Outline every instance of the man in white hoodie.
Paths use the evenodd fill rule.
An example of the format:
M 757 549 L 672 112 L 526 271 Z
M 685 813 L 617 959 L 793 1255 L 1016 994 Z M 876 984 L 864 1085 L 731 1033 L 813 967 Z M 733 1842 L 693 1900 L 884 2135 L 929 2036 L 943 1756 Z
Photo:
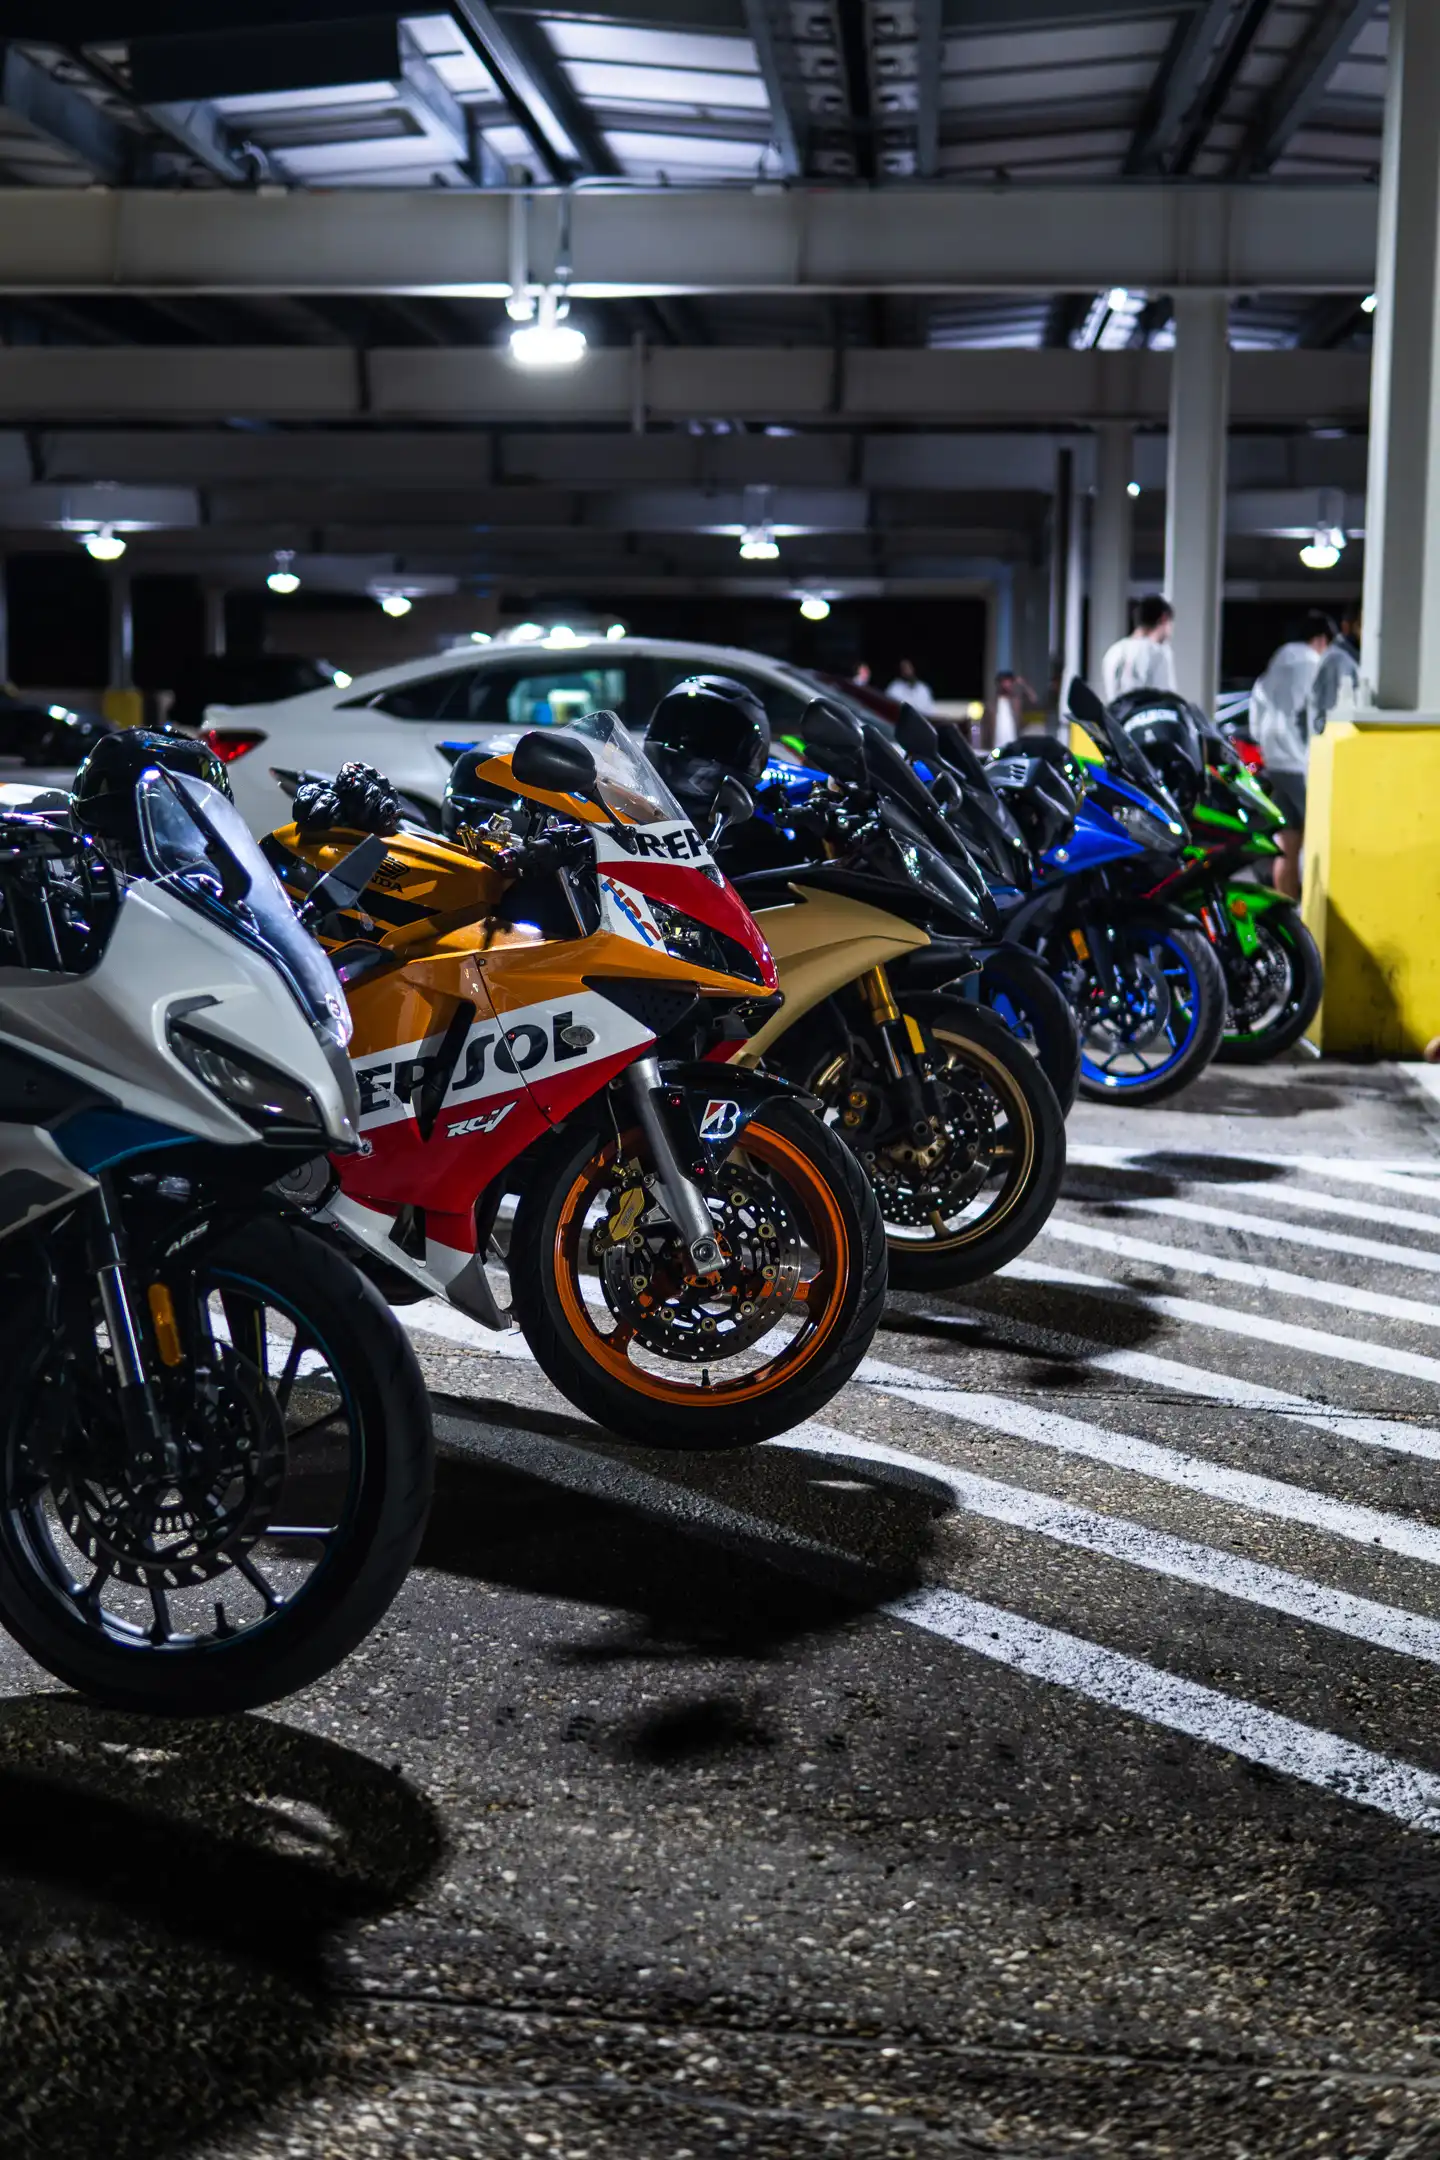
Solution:
M 1336 636 L 1335 621 L 1321 610 L 1309 610 L 1274 654 L 1252 691 L 1248 731 L 1264 753 L 1266 786 L 1288 819 L 1278 838 L 1282 853 L 1274 865 L 1274 889 L 1297 901 L 1300 896 L 1300 859 L 1305 818 L 1306 782 L 1311 731 L 1312 699 L 1321 663 Z
M 1109 647 L 1101 660 L 1101 694 L 1107 705 L 1128 691 L 1148 689 L 1174 691 L 1176 684 L 1171 638 L 1174 618 L 1172 606 L 1161 594 L 1151 594 L 1139 601 L 1135 629 Z

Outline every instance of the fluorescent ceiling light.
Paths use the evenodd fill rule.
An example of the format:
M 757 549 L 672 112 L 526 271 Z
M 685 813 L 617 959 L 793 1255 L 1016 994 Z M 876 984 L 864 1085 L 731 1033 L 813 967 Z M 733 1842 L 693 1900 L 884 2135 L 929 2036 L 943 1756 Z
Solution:
M 1321 571 L 1334 568 L 1340 560 L 1345 544 L 1345 534 L 1338 528 L 1317 528 L 1310 542 L 1299 551 L 1302 564 L 1308 569 Z
M 751 561 L 771 561 L 779 558 L 780 550 L 769 526 L 749 528 L 743 533 L 740 540 L 739 553 L 742 560 Z
M 800 614 L 808 621 L 819 622 L 828 618 L 831 612 L 831 605 L 829 600 L 818 594 L 807 594 L 800 600 Z
M 408 595 L 398 592 L 387 592 L 379 595 L 379 603 L 383 612 L 390 617 L 399 619 L 409 613 L 412 607 L 412 600 Z
M 275 550 L 275 568 L 267 575 L 266 582 L 271 591 L 282 596 L 291 595 L 299 589 L 301 580 L 292 568 L 294 551 L 287 549 Z

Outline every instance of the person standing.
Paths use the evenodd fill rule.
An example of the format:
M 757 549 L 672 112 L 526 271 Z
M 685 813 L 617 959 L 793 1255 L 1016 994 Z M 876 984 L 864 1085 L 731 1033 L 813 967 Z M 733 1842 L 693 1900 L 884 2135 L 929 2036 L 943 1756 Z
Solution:
M 885 694 L 892 700 L 909 704 L 923 715 L 929 715 L 934 709 L 934 696 L 930 685 L 919 678 L 913 661 L 903 658 L 898 664 L 897 674 L 887 687 Z
M 1016 740 L 1023 730 L 1025 709 L 1038 705 L 1039 701 L 1033 688 L 1013 670 L 1000 670 L 996 677 L 988 747 L 999 750 Z
M 1248 730 L 1265 757 L 1264 784 L 1288 821 L 1277 837 L 1281 853 L 1274 864 L 1274 890 L 1293 900 L 1300 899 L 1300 861 L 1305 818 L 1306 783 L 1314 692 L 1321 665 L 1337 635 L 1335 621 L 1321 610 L 1309 610 L 1274 654 L 1252 691 Z
M 869 664 L 862 659 L 857 662 L 851 677 L 852 683 L 857 687 L 863 688 L 868 687 L 871 681 L 871 670 Z
M 1139 689 L 1176 690 L 1176 683 L 1171 642 L 1174 616 L 1170 602 L 1156 593 L 1140 600 L 1134 630 L 1110 646 L 1101 661 L 1101 694 L 1107 705 L 1126 692 Z

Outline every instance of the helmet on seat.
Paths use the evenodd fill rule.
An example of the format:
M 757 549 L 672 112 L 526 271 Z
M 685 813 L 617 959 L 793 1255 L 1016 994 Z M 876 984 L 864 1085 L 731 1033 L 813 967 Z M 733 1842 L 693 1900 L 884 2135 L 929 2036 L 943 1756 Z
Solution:
M 74 822 L 106 844 L 121 866 L 136 875 L 145 869 L 136 802 L 136 785 L 144 772 L 159 767 L 200 780 L 234 800 L 223 762 L 201 741 L 176 734 L 125 728 L 101 737 L 78 767 L 71 790 Z
M 770 757 L 771 733 L 766 710 L 754 690 L 742 682 L 719 675 L 695 675 L 676 683 L 657 703 L 645 740 L 646 753 L 653 756 L 657 748 L 670 754 L 714 762 L 750 786 L 758 782 Z

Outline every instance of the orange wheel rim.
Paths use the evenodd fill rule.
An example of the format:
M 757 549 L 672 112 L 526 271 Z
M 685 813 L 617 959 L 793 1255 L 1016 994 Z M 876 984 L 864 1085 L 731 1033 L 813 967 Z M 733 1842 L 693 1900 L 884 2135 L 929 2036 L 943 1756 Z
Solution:
M 796 1201 L 820 1266 L 776 1317 L 775 1326 L 799 1312 L 802 1327 L 765 1363 L 723 1378 L 724 1357 L 712 1368 L 697 1361 L 682 1368 L 695 1374 L 695 1381 L 680 1381 L 646 1369 L 628 1355 L 636 1335 L 617 1324 L 615 1337 L 602 1331 L 582 1291 L 579 1261 L 580 1240 L 589 1205 L 607 1183 L 606 1168 L 620 1151 L 612 1144 L 586 1163 L 565 1195 L 557 1223 L 554 1246 L 555 1278 L 562 1311 L 577 1343 L 602 1369 L 647 1398 L 695 1408 L 731 1408 L 739 1401 L 771 1393 L 813 1362 L 834 1330 L 843 1306 L 848 1278 L 848 1246 L 843 1219 L 832 1192 L 805 1152 L 781 1134 L 752 1124 L 733 1153 L 760 1163 L 780 1178 L 792 1203 Z M 703 1385 L 699 1374 L 715 1369 L 723 1375 Z

